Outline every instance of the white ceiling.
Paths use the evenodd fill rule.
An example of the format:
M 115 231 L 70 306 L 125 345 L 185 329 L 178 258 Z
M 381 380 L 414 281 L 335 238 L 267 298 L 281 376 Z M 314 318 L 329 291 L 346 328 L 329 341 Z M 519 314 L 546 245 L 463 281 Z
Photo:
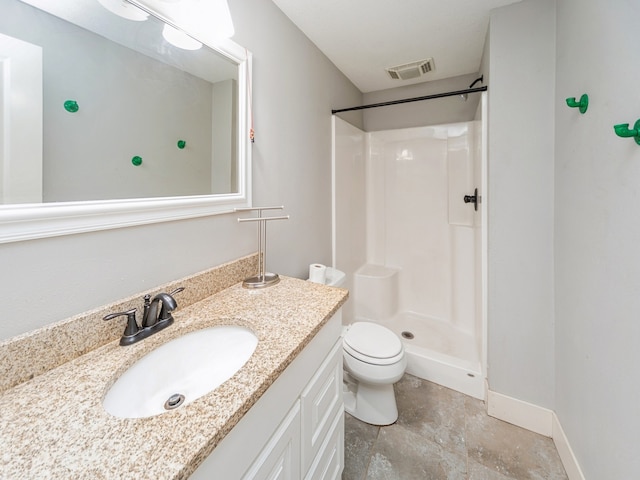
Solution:
M 521 1 L 517 0 L 272 0 L 309 38 L 363 93 L 478 72 L 491 9 Z M 436 69 L 419 78 L 405 81 L 390 79 L 385 68 L 421 60 L 433 56 Z

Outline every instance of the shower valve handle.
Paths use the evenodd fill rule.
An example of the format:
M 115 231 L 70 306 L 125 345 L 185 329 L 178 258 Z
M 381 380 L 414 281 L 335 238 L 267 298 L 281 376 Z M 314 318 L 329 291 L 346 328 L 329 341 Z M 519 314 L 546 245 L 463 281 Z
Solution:
M 477 211 L 478 209 L 478 203 L 480 203 L 481 199 L 481 198 L 478 194 L 478 190 L 479 189 L 475 188 L 474 193 L 474 195 L 465 195 L 463 199 L 465 204 L 466 203 L 473 203 L 474 205 L 474 210 Z

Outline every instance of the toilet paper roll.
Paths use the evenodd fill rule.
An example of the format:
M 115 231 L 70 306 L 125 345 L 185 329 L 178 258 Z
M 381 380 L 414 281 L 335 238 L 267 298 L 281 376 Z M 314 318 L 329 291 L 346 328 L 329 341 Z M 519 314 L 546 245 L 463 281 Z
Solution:
M 321 264 L 310 264 L 309 269 L 309 280 L 316 283 L 325 284 L 326 282 L 326 266 Z

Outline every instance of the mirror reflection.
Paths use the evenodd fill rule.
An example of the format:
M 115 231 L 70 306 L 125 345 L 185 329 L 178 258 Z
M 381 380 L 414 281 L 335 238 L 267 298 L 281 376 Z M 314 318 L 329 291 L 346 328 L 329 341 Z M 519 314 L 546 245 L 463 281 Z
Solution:
M 0 0 L 0 202 L 5 204 L 123 199 L 238 193 L 239 189 L 238 142 L 238 64 L 182 34 L 178 40 L 172 39 L 170 29 L 157 19 L 121 1 L 93 0 Z M 123 5 L 138 18 L 127 19 L 106 8 L 110 3 Z M 189 42 L 178 47 L 181 40 Z

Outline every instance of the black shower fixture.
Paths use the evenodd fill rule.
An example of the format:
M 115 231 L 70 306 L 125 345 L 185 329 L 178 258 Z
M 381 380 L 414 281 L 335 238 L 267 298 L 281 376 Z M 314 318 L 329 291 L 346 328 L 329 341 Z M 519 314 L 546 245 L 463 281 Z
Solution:
M 480 77 L 475 80 L 469 85 L 469 89 L 473 88 L 475 84 L 479 82 L 483 83 L 483 75 L 480 76 Z

